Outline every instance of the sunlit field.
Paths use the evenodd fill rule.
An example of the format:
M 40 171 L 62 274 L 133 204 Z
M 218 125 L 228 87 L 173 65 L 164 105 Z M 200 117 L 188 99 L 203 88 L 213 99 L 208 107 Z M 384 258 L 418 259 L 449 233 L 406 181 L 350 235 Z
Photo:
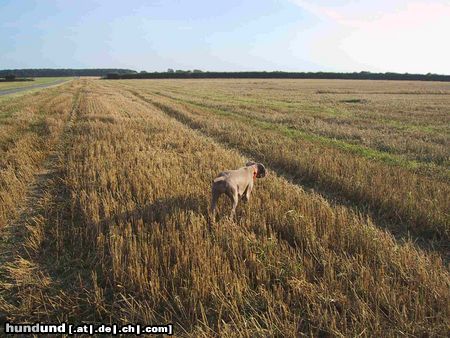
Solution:
M 84 79 L 1 102 L 0 119 L 0 316 L 14 322 L 90 322 L 160 324 L 173 323 L 176 336 L 200 337 L 225 336 L 267 337 L 330 336 L 447 336 L 450 325 L 450 109 L 450 83 L 426 82 L 307 80 L 108 80 Z M 235 221 L 228 218 L 231 202 L 222 196 L 218 220 L 212 223 L 208 213 L 212 180 L 221 170 L 241 167 L 249 160 L 264 163 L 270 175 L 257 181 L 249 204 L 239 203 Z

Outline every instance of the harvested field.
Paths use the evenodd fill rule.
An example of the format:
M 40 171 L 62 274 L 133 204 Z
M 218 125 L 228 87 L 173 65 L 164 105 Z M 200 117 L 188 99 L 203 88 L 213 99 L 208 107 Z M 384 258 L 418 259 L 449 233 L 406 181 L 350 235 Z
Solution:
M 446 336 L 450 325 L 449 227 L 450 194 L 449 169 L 450 84 L 408 82 L 296 80 L 136 80 L 106 81 L 85 79 L 2 102 L 0 118 L 0 314 L 11 321 L 139 323 L 148 324 L 172 323 L 177 336 L 369 336 Z M 225 198 L 221 199 L 218 222 L 211 223 L 208 216 L 211 180 L 222 170 L 241 167 L 249 158 L 266 164 L 270 175 L 257 182 L 250 203 L 238 205 L 236 222 L 223 217 L 231 207 Z

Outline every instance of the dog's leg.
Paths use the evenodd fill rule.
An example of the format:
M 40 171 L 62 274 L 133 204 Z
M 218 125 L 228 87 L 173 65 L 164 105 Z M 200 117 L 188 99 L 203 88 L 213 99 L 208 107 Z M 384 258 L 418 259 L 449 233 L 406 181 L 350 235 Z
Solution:
M 247 192 L 249 188 L 248 186 L 247 186 L 242 195 L 241 199 L 243 202 L 247 202 L 248 198 L 247 197 Z
M 238 192 L 237 190 L 234 190 L 232 195 L 231 198 L 233 203 L 231 213 L 231 219 L 234 220 L 235 218 L 236 208 L 238 204 L 239 199 Z
M 253 182 L 251 182 L 247 187 L 244 193 L 243 200 L 246 202 L 248 202 L 250 198 L 251 193 L 253 188 Z
M 215 221 L 216 209 L 218 199 L 220 195 L 215 189 L 212 190 L 211 207 L 211 214 L 213 222 Z

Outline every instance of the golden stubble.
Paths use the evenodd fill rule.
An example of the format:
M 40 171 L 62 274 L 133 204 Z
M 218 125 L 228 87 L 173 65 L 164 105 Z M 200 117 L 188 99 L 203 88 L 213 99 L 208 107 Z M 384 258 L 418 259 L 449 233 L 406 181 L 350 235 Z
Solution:
M 359 335 L 441 334 L 449 327 L 449 274 L 439 254 L 424 252 L 411 242 L 400 243 L 389 233 L 379 228 L 366 216 L 346 207 L 331 204 L 318 194 L 306 191 L 272 171 L 268 177 L 258 182 L 249 204 L 240 204 L 235 223 L 222 216 L 216 224 L 209 223 L 208 212 L 211 179 L 222 169 L 240 167 L 248 159 L 239 152 L 240 147 L 227 147 L 205 133 L 194 130 L 166 112 L 111 82 L 88 81 L 83 83 L 73 119 L 62 138 L 57 170 L 48 187 L 50 193 L 43 195 L 33 231 L 29 231 L 27 245 L 31 257 L 10 270 L 10 278 L 22 286 L 14 292 L 24 305 L 7 310 L 16 318 L 30 318 L 30 310 L 36 310 L 40 318 L 141 323 L 174 322 L 178 335 L 195 336 L 289 336 L 326 334 L 340 336 Z M 38 263 L 42 273 L 31 274 L 31 282 L 24 282 L 18 271 L 39 271 L 34 265 Z M 220 215 L 228 214 L 230 204 L 221 199 Z M 245 138 L 235 138 L 234 144 L 245 144 Z

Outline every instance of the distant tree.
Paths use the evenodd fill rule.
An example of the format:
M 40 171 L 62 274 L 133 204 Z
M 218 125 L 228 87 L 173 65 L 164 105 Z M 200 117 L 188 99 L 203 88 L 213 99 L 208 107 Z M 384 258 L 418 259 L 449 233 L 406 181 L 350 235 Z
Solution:
M 9 74 L 5 76 L 5 79 L 8 81 L 14 81 L 16 78 L 16 76 L 12 74 Z
M 175 72 L 174 69 L 170 68 L 168 68 L 167 73 L 174 73 Z
M 139 74 L 145 74 L 148 72 L 144 70 L 143 70 L 139 72 L 141 73 Z
M 194 73 L 202 73 L 203 71 L 198 69 L 194 69 L 193 72 Z
M 106 76 L 107 79 L 120 79 L 120 75 L 117 73 L 108 73 Z

